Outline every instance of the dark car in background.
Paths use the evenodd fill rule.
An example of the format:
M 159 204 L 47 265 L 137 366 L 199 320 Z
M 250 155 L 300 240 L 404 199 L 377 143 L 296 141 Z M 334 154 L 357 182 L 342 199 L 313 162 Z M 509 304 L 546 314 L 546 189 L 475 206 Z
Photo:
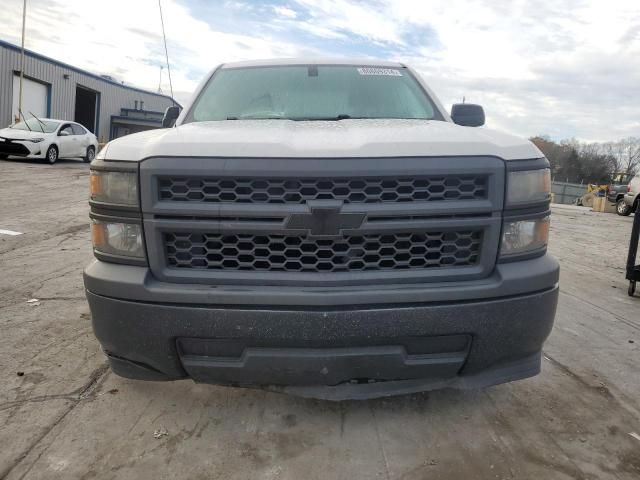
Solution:
M 627 192 L 629 183 L 633 176 L 632 174 L 624 173 L 616 173 L 613 177 L 607 191 L 607 199 L 612 203 L 616 205 L 616 213 L 619 215 L 626 216 L 630 214 L 632 210 L 631 206 L 626 203 L 624 199 L 625 195 Z

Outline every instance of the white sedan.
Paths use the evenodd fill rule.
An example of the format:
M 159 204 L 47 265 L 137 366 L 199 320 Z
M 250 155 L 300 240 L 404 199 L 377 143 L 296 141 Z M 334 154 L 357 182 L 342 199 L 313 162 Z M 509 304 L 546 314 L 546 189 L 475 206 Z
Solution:
M 98 143 L 95 135 L 79 124 L 74 122 L 43 118 L 39 119 L 33 118 L 24 121 L 18 122 L 8 128 L 0 129 L 0 159 L 5 159 L 11 156 L 45 159 L 49 164 L 54 164 L 58 158 L 64 158 L 81 157 L 86 163 L 94 159 L 98 148 Z

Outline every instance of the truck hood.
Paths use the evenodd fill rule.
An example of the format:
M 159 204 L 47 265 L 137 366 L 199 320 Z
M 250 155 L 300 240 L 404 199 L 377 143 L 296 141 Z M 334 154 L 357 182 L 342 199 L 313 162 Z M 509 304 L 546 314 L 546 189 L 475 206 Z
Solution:
M 485 128 L 462 127 L 450 122 L 438 121 L 382 119 L 351 119 L 336 121 L 244 120 L 202 122 L 185 124 L 174 128 L 147 131 L 122 137 L 109 143 L 105 153 L 107 159 L 137 161 L 154 156 L 246 157 L 277 158 L 293 157 L 308 158 L 442 156 L 495 156 L 505 160 L 537 158 L 544 156 L 532 143 L 526 140 Z

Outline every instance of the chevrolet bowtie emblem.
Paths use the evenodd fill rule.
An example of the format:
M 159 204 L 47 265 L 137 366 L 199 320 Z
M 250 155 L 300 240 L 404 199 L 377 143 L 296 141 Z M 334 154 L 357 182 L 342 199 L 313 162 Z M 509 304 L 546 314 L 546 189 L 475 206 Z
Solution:
M 310 213 L 295 213 L 290 215 L 285 226 L 290 229 L 302 229 L 307 230 L 309 236 L 320 237 L 333 237 L 338 236 L 346 229 L 355 229 L 361 226 L 366 216 L 364 213 L 341 213 L 341 207 L 310 207 Z

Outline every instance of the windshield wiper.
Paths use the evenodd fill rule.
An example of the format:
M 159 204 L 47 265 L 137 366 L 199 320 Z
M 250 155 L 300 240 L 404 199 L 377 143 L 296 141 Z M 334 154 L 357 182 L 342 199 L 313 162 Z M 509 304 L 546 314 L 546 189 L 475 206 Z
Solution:
M 30 115 L 31 115 L 39 122 L 41 129 L 42 133 L 45 133 L 44 128 L 46 125 L 37 117 L 30 111 L 29 110 Z
M 258 116 L 254 117 L 248 116 L 227 116 L 225 120 L 280 120 L 303 121 L 337 121 L 351 119 L 359 119 L 382 120 L 388 119 L 399 120 L 431 120 L 430 118 L 408 117 L 379 117 L 357 116 L 353 116 L 346 114 L 340 114 L 336 116 L 318 117 L 296 117 L 274 116 Z
M 226 120 L 288 120 L 288 118 L 287 117 L 279 116 L 259 116 L 255 117 L 247 116 L 228 116 L 227 115 Z
M 32 130 L 28 124 L 27 120 L 24 115 L 21 109 L 19 109 L 19 116 L 21 115 L 25 124 L 30 132 L 32 131 Z
M 304 121 L 336 121 L 355 118 L 365 118 L 363 117 L 352 117 L 347 114 L 340 114 L 336 116 L 324 117 L 288 117 L 279 115 L 261 116 L 227 116 L 225 120 L 272 120 L 277 119 L 281 120 Z
M 340 114 L 336 116 L 324 117 L 304 117 L 294 118 L 294 120 L 303 121 L 337 121 L 355 118 L 347 114 Z

